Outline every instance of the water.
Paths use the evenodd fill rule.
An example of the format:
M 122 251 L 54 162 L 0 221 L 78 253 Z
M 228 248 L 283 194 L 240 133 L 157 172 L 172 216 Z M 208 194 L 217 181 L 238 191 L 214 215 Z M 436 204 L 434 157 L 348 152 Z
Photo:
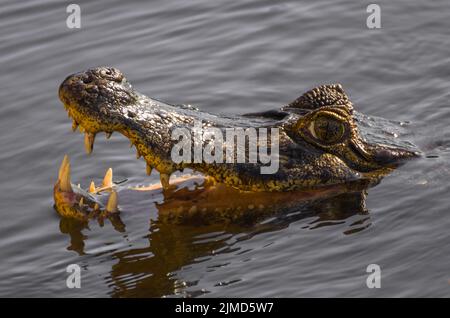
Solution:
M 0 106 L 1 175 L 0 208 L 0 296 L 67 297 L 90 296 L 337 296 L 450 296 L 450 240 L 449 227 L 450 127 L 449 81 L 450 69 L 450 3 L 446 1 L 378 1 L 382 9 L 382 30 L 368 30 L 365 26 L 367 1 L 316 1 L 312 3 L 296 1 L 199 1 L 103 2 L 78 1 L 82 10 L 82 29 L 70 31 L 65 24 L 67 2 L 47 1 L 2 1 L 0 16 Z M 152 197 L 122 206 L 126 232 L 118 233 L 107 223 L 103 228 L 93 222 L 88 229 L 68 228 L 53 209 L 52 188 L 63 153 L 68 153 L 72 161 L 73 179 L 86 186 L 91 177 L 99 181 L 107 167 L 114 167 L 117 178 L 128 178 L 130 184 L 156 181 L 157 176 L 145 177 L 144 161 L 135 160 L 125 138 L 117 135 L 108 141 L 98 138 L 93 155 L 84 154 L 81 135 L 70 132 L 70 124 L 57 97 L 57 87 L 67 74 L 98 65 L 112 65 L 122 70 L 137 89 L 150 96 L 176 103 L 191 104 L 212 112 L 239 113 L 272 109 L 288 102 L 315 85 L 341 82 L 358 110 L 368 115 L 408 122 L 406 138 L 420 147 L 426 157 L 405 165 L 369 191 L 363 210 L 346 210 L 326 203 L 299 208 L 299 213 L 244 227 L 235 225 L 189 226 L 163 226 L 149 222 L 158 216 Z M 66 265 L 77 262 L 82 268 L 82 290 L 65 288 Z M 382 288 L 374 290 L 366 287 L 366 267 L 372 263 L 380 264 L 382 271 Z

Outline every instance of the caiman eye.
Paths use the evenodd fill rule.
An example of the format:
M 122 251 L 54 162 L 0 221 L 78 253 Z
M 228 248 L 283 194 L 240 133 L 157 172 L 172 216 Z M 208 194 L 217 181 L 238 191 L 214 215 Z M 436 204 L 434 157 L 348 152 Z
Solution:
M 337 143 L 341 141 L 345 133 L 345 126 L 340 120 L 326 116 L 318 116 L 315 120 L 311 122 L 308 128 L 312 136 L 322 143 L 329 144 L 333 144 Z

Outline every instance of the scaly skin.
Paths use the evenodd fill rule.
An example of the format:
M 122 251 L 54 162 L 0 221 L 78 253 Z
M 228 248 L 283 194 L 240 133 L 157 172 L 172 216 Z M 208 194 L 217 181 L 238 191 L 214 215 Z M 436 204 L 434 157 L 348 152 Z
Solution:
M 215 184 L 221 184 L 236 191 L 256 193 L 293 193 L 335 187 L 340 187 L 357 182 L 365 184 L 377 183 L 381 178 L 405 160 L 416 157 L 418 153 L 409 149 L 370 143 L 363 139 L 359 133 L 352 104 L 339 84 L 321 86 L 307 92 L 291 103 L 278 110 L 230 117 L 221 117 L 198 110 L 192 107 L 170 105 L 138 93 L 118 69 L 107 67 L 100 67 L 71 75 L 64 80 L 59 89 L 59 96 L 73 121 L 74 130 L 79 126 L 85 133 L 85 144 L 87 152 L 91 153 L 96 133 L 105 132 L 108 136 L 114 132 L 119 132 L 128 138 L 137 149 L 138 157 L 143 156 L 147 164 L 148 175 L 154 168 L 161 174 L 161 184 L 168 189 L 170 176 L 173 172 L 187 168 L 203 173 Z M 194 163 L 190 162 L 174 163 L 171 158 L 172 147 L 179 141 L 170 138 L 174 128 L 193 128 L 194 122 L 202 120 L 203 128 L 214 127 L 224 132 L 228 128 L 279 128 L 279 171 L 273 174 L 260 174 L 261 163 Z

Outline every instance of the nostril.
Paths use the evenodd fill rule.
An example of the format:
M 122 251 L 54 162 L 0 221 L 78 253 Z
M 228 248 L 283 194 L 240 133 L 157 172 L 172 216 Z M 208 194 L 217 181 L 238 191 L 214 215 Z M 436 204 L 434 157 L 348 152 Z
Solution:
M 100 72 L 99 72 L 102 77 L 110 79 L 110 78 L 114 77 L 115 73 L 114 75 L 114 70 L 110 68 L 104 68 L 100 69 Z
M 102 77 L 108 80 L 113 81 L 119 83 L 122 81 L 123 77 L 123 76 L 120 71 L 117 70 L 117 69 L 110 67 L 112 68 L 107 67 L 109 68 L 101 68 L 97 71 L 100 75 Z
M 88 84 L 92 82 L 92 78 L 88 76 L 83 76 L 82 81 L 84 82 L 82 83 Z

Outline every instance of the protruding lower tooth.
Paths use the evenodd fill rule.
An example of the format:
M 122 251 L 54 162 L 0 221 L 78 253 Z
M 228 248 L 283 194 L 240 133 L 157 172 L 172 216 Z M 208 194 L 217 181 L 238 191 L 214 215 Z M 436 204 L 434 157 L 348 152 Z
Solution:
M 136 147 L 136 159 L 138 159 L 142 156 L 141 155 L 138 149 Z
M 164 189 L 168 189 L 170 186 L 169 179 L 170 181 L 170 175 L 165 173 L 160 173 L 160 181 Z
M 146 173 L 149 177 L 150 176 L 152 171 L 152 167 L 148 164 L 146 166 Z
M 91 193 L 95 193 L 95 185 L 94 181 L 91 181 L 89 189 L 90 194 Z
M 72 127 L 72 131 L 75 132 L 78 127 L 78 123 L 74 120 L 73 119 Z
M 99 209 L 99 204 L 97 203 L 95 203 L 94 208 L 93 207 L 94 211 L 100 210 Z
M 95 134 L 87 132 L 88 133 L 85 133 L 84 143 L 87 154 L 89 154 L 92 152 L 94 144 L 95 136 Z
M 60 167 L 58 174 L 58 180 L 61 180 L 61 177 L 65 166 L 69 161 L 68 155 L 65 155 L 61 164 Z
M 68 159 L 67 160 L 67 161 L 62 169 L 61 175 L 59 180 L 60 184 L 60 190 L 64 192 L 73 192 L 70 180 L 70 163 Z
M 81 208 L 84 204 L 84 199 L 82 196 L 79 201 L 79 205 Z
M 113 173 L 112 168 L 109 168 L 105 174 L 102 184 L 102 187 L 112 187 L 113 183 L 112 181 L 113 175 Z
M 109 213 L 114 213 L 118 212 L 118 204 L 117 193 L 114 191 L 113 191 L 110 196 L 107 203 L 106 207 L 106 211 L 111 212 Z
M 110 139 L 111 135 L 112 137 L 112 132 L 106 132 L 106 139 Z

